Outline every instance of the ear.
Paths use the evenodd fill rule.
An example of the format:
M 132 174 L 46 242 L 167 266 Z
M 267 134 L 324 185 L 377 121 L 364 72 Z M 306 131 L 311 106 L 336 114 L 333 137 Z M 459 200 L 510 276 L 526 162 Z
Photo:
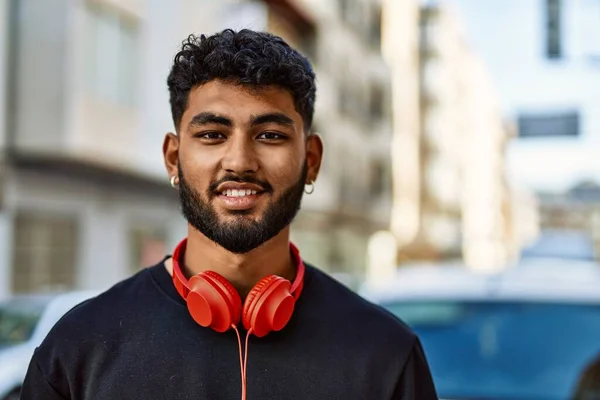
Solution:
M 306 144 L 306 157 L 308 170 L 307 175 L 307 180 L 306 184 L 313 183 L 317 179 L 320 169 L 322 160 L 323 152 L 323 143 L 320 137 L 317 133 L 312 133 L 307 137 Z
M 174 176 L 177 177 L 179 176 L 179 167 L 178 163 L 179 155 L 179 137 L 175 134 L 170 132 L 165 135 L 163 146 L 163 154 L 165 166 L 169 177 L 170 178 Z

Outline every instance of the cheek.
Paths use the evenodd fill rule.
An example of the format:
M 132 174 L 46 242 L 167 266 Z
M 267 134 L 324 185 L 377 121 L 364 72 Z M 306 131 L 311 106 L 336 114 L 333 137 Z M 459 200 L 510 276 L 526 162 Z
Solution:
M 214 152 L 199 151 L 190 146 L 186 148 L 186 150 L 181 152 L 179 160 L 180 166 L 185 175 L 185 177 L 188 182 L 203 183 L 207 185 L 211 183 L 209 178 L 213 176 L 220 159 Z
M 273 179 L 277 179 L 285 185 L 285 183 L 295 181 L 301 172 L 305 157 L 305 151 L 304 147 L 294 143 L 294 145 L 286 148 L 270 149 L 266 149 L 263 153 L 259 155 L 263 169 Z
M 186 169 L 193 169 L 202 173 L 206 171 L 214 171 L 218 166 L 222 158 L 222 155 L 215 151 L 207 151 L 201 148 L 195 149 L 191 147 L 185 151 L 183 156 L 179 158 L 186 166 L 190 166 Z
M 287 156 L 277 157 L 272 157 L 262 164 L 268 180 L 274 187 L 285 188 L 296 182 L 301 171 L 302 164 L 295 158 L 292 159 L 288 154 Z
M 211 183 L 210 179 L 209 179 L 211 175 L 201 172 L 203 171 L 196 166 L 189 163 L 184 165 L 182 164 L 180 168 L 184 179 L 187 186 L 197 194 L 202 200 L 207 201 L 208 199 L 207 192 Z

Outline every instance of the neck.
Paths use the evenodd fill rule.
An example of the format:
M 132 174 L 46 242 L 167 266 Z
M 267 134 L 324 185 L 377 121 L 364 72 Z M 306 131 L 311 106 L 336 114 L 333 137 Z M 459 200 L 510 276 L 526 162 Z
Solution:
M 188 230 L 187 244 L 181 267 L 187 278 L 207 270 L 217 272 L 233 284 L 233 285 L 244 299 L 250 289 L 262 278 L 269 275 L 277 275 L 292 281 L 295 276 L 295 267 L 289 249 L 289 226 L 282 230 L 279 234 L 252 251 L 242 254 L 234 254 L 213 242 L 194 228 L 190 226 Z

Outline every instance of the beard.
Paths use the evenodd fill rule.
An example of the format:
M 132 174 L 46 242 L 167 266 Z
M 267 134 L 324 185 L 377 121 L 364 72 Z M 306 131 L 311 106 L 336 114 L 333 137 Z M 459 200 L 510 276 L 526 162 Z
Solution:
M 300 177 L 291 187 L 287 189 L 277 198 L 270 200 L 261 218 L 255 220 L 251 219 L 252 210 L 228 211 L 235 218 L 225 221 L 220 217 L 211 201 L 217 196 L 215 192 L 218 186 L 225 182 L 251 183 L 261 186 L 265 191 L 265 195 L 273 193 L 273 188 L 268 182 L 260 181 L 250 175 L 242 177 L 229 175 L 211 184 L 206 193 L 206 202 L 198 191 L 188 185 L 181 167 L 179 171 L 179 195 L 182 213 L 188 223 L 212 241 L 229 251 L 238 254 L 246 253 L 260 246 L 275 236 L 291 223 L 300 209 L 308 169 L 305 161 Z

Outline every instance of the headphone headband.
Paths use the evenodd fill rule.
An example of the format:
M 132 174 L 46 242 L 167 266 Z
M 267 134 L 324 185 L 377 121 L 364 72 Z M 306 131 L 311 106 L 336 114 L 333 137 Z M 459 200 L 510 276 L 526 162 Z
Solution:
M 173 280 L 175 287 L 182 298 L 186 299 L 190 291 L 188 279 L 183 274 L 180 264 L 181 257 L 185 252 L 187 244 L 187 238 L 184 238 L 175 248 L 172 256 L 173 272 Z M 296 301 L 302 292 L 305 272 L 305 266 L 300 256 L 298 248 L 291 242 L 289 244 L 289 248 L 296 265 L 296 276 L 292 284 L 290 291 Z

